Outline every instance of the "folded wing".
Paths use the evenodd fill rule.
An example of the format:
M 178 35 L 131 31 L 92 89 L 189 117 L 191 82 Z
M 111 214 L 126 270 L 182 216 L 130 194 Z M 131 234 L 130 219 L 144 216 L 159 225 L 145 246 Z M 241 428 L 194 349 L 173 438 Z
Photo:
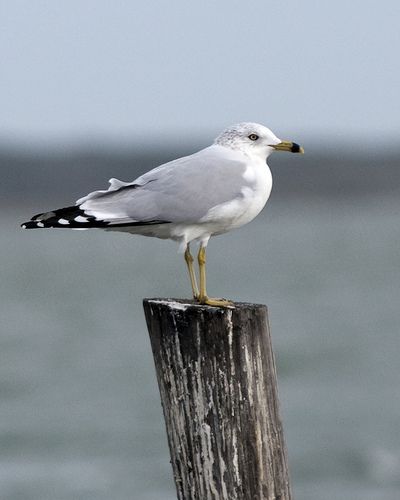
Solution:
M 147 173 L 130 183 L 123 183 L 117 184 L 115 179 L 110 181 L 110 188 L 106 191 L 97 191 L 77 201 L 77 205 L 88 215 L 111 224 L 132 223 L 156 221 L 179 223 L 183 222 L 187 223 L 196 222 L 206 215 L 213 207 L 240 197 L 245 183 L 243 176 L 246 166 L 245 162 L 235 153 L 233 159 L 226 155 L 226 149 L 219 146 L 212 146 L 194 155 L 170 162 Z
M 108 189 L 95 191 L 78 200 L 75 206 L 68 207 L 37 215 L 22 226 L 27 228 L 50 227 L 78 228 L 136 226 L 154 224 L 181 223 L 195 223 L 202 219 L 216 206 L 236 199 L 242 196 L 242 188 L 246 183 L 243 176 L 246 169 L 245 157 L 239 153 L 217 145 L 213 145 L 193 155 L 178 159 L 155 168 L 132 182 L 125 182 L 110 178 L 110 185 Z

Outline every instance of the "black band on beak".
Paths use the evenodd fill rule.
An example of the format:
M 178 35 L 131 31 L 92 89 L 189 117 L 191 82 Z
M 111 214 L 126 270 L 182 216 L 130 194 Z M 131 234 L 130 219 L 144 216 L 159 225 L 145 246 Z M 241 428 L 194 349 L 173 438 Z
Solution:
M 296 143 L 292 143 L 291 152 L 294 153 L 299 153 L 301 149 L 300 145 Z

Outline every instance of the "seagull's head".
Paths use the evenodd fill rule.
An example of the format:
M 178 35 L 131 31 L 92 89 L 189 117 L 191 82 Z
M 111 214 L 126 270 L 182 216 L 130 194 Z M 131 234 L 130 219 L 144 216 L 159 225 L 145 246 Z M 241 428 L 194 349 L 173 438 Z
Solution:
M 216 139 L 214 143 L 218 145 L 241 151 L 246 155 L 259 157 L 265 160 L 273 151 L 285 151 L 295 153 L 304 153 L 304 149 L 296 143 L 289 141 L 283 141 L 276 136 L 270 129 L 260 124 L 248 122 L 244 122 L 232 126 L 223 131 Z

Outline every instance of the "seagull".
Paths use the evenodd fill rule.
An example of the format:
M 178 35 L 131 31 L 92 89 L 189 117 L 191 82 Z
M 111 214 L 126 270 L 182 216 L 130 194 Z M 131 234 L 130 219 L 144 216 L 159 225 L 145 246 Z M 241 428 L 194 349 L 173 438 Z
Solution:
M 266 161 L 273 151 L 304 153 L 303 148 L 294 142 L 280 140 L 269 128 L 256 123 L 244 122 L 229 127 L 218 136 L 212 145 L 195 153 L 158 166 L 131 182 L 125 182 L 114 178 L 110 179 L 108 189 L 94 191 L 76 201 L 75 205 L 35 215 L 20 227 L 28 229 L 39 228 L 58 228 L 79 229 L 100 228 L 107 231 L 118 231 L 176 241 L 185 260 L 189 275 L 193 296 L 198 303 L 218 307 L 230 307 L 233 303 L 225 299 L 208 297 L 206 286 L 206 249 L 211 236 L 219 235 L 249 223 L 260 213 L 269 198 L 272 187 L 272 175 Z M 191 242 L 200 244 L 197 257 L 199 270 L 199 288 L 190 247 Z

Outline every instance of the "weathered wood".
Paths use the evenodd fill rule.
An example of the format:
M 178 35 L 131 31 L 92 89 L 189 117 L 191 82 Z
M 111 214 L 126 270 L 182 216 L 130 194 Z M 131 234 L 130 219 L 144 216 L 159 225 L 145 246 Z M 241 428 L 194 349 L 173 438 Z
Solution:
M 264 305 L 236 303 L 232 310 L 198 305 L 185 301 L 154 299 L 144 299 L 144 306 L 155 362 L 165 419 L 175 481 L 179 500 L 285 500 L 291 499 L 286 452 L 279 410 L 275 365 L 268 324 L 267 309 Z

